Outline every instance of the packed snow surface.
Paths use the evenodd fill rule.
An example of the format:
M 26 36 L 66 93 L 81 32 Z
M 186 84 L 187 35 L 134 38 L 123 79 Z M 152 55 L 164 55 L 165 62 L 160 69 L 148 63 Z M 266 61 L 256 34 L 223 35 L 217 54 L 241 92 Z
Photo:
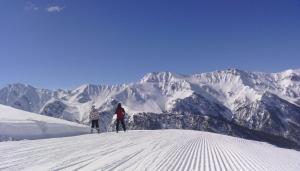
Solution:
M 67 121 L 60 119 L 50 117 L 32 113 L 6 106 L 0 104 L 0 141 L 11 140 L 34 139 L 56 137 L 71 136 L 89 133 L 90 129 L 86 126 L 72 122 Z
M 173 171 L 177 170 L 184 171 L 218 171 L 222 170 L 235 171 L 273 171 L 277 170 L 292 171 L 300 171 L 300 152 L 292 150 L 279 148 L 269 144 L 205 132 L 185 130 L 156 130 L 154 131 L 131 131 L 124 133 L 122 132 L 118 134 L 113 132 L 100 134 L 83 135 L 72 137 L 22 141 L 4 142 L 0 142 L 0 170 L 102 170 L 136 170 L 140 171 L 145 170 L 168 170 Z

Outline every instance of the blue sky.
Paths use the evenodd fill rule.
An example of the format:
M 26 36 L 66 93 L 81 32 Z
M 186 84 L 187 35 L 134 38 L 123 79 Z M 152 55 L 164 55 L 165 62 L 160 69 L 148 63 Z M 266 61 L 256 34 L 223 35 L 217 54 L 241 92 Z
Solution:
M 54 89 L 58 88 L 71 89 L 85 83 L 104 84 L 117 84 L 137 81 L 146 73 L 156 71 L 168 71 L 186 74 L 206 72 L 225 69 L 233 67 L 253 71 L 275 72 L 291 68 L 300 68 L 300 0 L 154 0 L 35 0 L 0 0 L 0 85 L 17 82 L 29 84 L 39 87 Z

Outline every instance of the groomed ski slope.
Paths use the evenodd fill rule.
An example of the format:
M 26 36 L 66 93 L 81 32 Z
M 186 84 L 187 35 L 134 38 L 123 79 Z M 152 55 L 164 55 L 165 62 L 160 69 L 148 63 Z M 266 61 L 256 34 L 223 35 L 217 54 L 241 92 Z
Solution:
M 207 171 L 219 170 L 240 171 L 246 170 L 253 171 L 273 171 L 277 170 L 282 171 L 300 171 L 300 152 L 293 150 L 279 148 L 265 143 L 253 141 L 205 132 L 184 130 L 156 130 L 154 131 L 131 131 L 117 134 L 113 132 L 100 134 L 84 135 L 72 137 L 8 142 L 0 142 L 0 170 L 72 170 L 135 170 L 139 171 L 146 170 L 150 171 L 163 170 L 168 170 L 173 171 L 177 170 L 190 171 L 194 170 Z

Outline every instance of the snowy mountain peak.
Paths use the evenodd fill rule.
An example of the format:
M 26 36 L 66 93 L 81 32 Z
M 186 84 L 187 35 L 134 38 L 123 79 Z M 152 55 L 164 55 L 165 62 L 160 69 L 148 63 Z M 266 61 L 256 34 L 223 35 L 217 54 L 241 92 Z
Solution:
M 199 83 L 208 84 L 213 84 L 215 85 L 220 84 L 225 86 L 226 88 L 227 86 L 227 84 L 233 84 L 242 86 L 243 85 L 247 85 L 251 84 L 251 73 L 237 69 L 226 69 L 228 70 L 217 71 L 192 75 L 190 78 Z
M 8 89 L 15 90 L 19 90 L 22 91 L 20 90 L 32 89 L 36 89 L 34 87 L 27 84 L 18 83 L 14 83 L 12 84 L 8 84 L 7 87 Z
M 229 68 L 229 69 L 217 71 L 217 72 L 222 73 L 231 74 L 236 75 L 240 75 L 245 74 L 248 72 L 237 68 Z
M 288 69 L 286 70 L 278 73 L 292 74 L 298 74 L 299 76 L 300 72 L 300 69 Z
M 277 75 L 277 79 L 282 80 L 288 80 L 298 82 L 300 82 L 300 70 L 290 70 L 292 69 L 288 70 L 275 74 Z
M 75 94 L 81 93 L 85 93 L 83 92 L 89 93 L 94 90 L 99 88 L 99 87 L 98 85 L 88 84 L 84 84 L 74 90 L 71 92 Z
M 182 78 L 183 76 L 176 74 L 166 71 L 167 72 L 152 72 L 147 74 L 142 78 L 140 82 L 143 83 L 149 82 L 150 83 L 165 82 L 169 82 L 173 80 Z
M 126 84 L 116 85 L 102 85 L 88 84 L 84 84 L 77 88 L 72 91 L 73 95 L 74 94 L 86 93 L 90 95 L 95 95 L 99 94 L 104 91 L 112 91 L 122 89 L 127 87 L 127 85 Z

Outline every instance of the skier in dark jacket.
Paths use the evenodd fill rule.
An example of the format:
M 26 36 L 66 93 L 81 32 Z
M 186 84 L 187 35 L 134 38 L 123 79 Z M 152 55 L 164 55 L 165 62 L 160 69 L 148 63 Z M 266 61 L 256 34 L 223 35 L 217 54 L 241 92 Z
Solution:
M 115 112 L 117 116 L 116 130 L 117 134 L 119 130 L 119 123 L 121 122 L 124 132 L 126 131 L 126 129 L 124 121 L 125 111 L 123 107 L 122 109 L 121 103 L 119 103 Z
M 91 133 L 93 133 L 93 128 L 95 128 L 99 134 L 100 132 L 99 125 L 99 121 L 100 117 L 99 112 L 95 107 L 94 105 L 93 105 L 90 112 L 89 118 L 91 122 Z

